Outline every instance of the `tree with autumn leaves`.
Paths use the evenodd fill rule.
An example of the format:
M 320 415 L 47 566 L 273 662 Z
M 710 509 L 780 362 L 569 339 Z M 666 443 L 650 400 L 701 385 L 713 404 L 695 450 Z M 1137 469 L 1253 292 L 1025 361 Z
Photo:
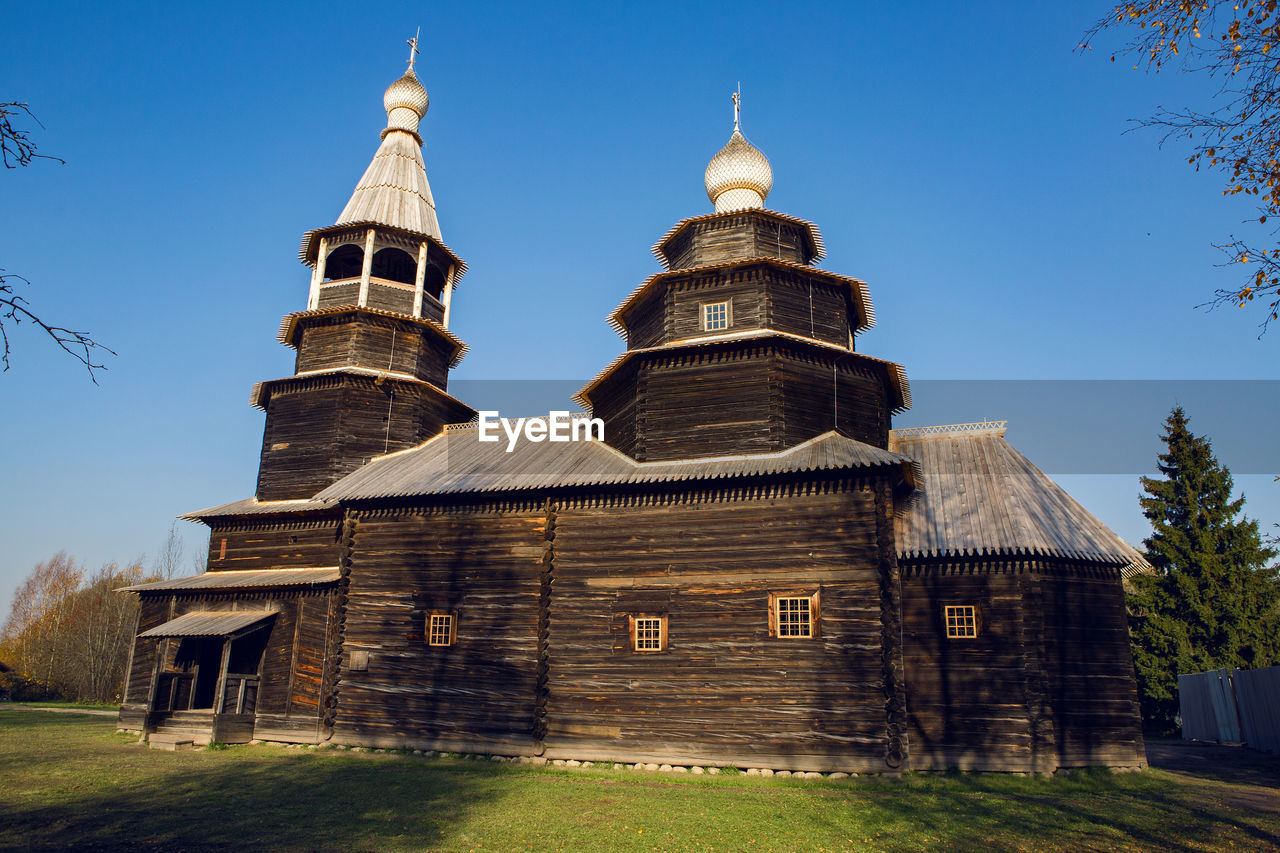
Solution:
M 1221 172 L 1225 179 L 1224 195 L 1244 195 L 1256 202 L 1256 214 L 1250 221 L 1264 229 L 1255 236 L 1230 235 L 1216 246 L 1226 254 L 1226 263 L 1242 265 L 1243 275 L 1238 286 L 1215 291 L 1209 304 L 1265 305 L 1261 326 L 1263 332 L 1280 314 L 1280 246 L 1276 246 L 1280 216 L 1280 0 L 1142 0 L 1121 3 L 1088 31 L 1081 47 L 1088 49 L 1105 33 L 1120 32 L 1129 40 L 1110 57 L 1124 56 L 1133 59 L 1135 68 L 1156 72 L 1170 68 L 1207 75 L 1220 83 L 1208 104 L 1174 110 L 1161 109 L 1139 124 L 1163 132 L 1162 141 L 1182 140 L 1190 144 L 1189 164 Z
M 1257 521 L 1242 516 L 1245 497 L 1232 498 L 1234 485 L 1230 472 L 1215 459 L 1209 439 L 1192 434 L 1185 412 L 1178 406 L 1165 421 L 1166 452 L 1159 456 L 1160 477 L 1142 477 L 1141 507 L 1154 532 L 1143 542 L 1153 573 L 1133 577 L 1130 599 L 1131 636 L 1144 722 L 1153 732 L 1174 733 L 1178 714 L 1177 675 L 1219 668 L 1254 668 L 1280 664 L 1280 579 L 1271 561 L 1278 552 L 1264 544 Z
M 120 588 L 152 579 L 139 561 L 123 568 L 113 562 L 91 573 L 62 551 L 37 565 L 15 592 L 10 612 L 0 631 L 0 657 L 12 670 L 3 674 L 6 690 L 18 699 L 61 698 L 92 702 L 118 702 L 134 634 L 138 604 L 135 595 L 121 592 Z

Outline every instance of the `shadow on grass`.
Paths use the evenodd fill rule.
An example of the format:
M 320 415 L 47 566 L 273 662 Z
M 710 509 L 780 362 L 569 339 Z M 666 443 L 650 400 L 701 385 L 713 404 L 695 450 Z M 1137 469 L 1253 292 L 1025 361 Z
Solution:
M 279 761 L 240 763 L 231 755 L 231 764 L 155 774 L 154 779 L 129 781 L 115 790 L 53 790 L 47 801 L 8 809 L 0 835 L 0 846 L 17 842 L 35 848 L 76 846 L 100 850 L 202 850 L 239 849 L 372 850 L 411 846 L 432 848 L 448 837 L 450 828 L 466 820 L 469 810 L 500 795 L 500 768 L 474 767 L 431 767 L 386 760 L 337 759 L 314 756 L 281 756 Z
M 426 761 L 413 757 L 292 750 L 276 746 L 244 746 L 194 753 L 161 753 L 114 735 L 110 722 L 17 711 L 0 714 L 0 848 L 127 850 L 331 850 L 608 849 L 617 853 L 647 850 L 976 850 L 1194 850 L 1280 848 L 1280 804 L 1254 811 L 1219 796 L 1242 789 L 1262 798 L 1275 792 L 1155 772 L 1123 776 L 1082 772 L 1051 780 L 996 775 L 912 774 L 905 778 L 810 782 L 735 776 L 699 777 L 603 770 L 537 770 L 487 762 Z
M 1240 746 L 1231 746 L 1175 739 L 1151 739 L 1146 742 L 1148 760 L 1152 767 L 1202 778 L 1231 783 L 1257 785 L 1280 788 L 1280 756 Z
M 1222 849 L 1229 844 L 1246 849 L 1280 849 L 1280 800 L 1265 814 L 1259 815 L 1246 808 L 1225 807 L 1216 790 L 1192 789 L 1159 770 L 1137 775 L 1114 775 L 1106 771 L 1078 771 L 1049 781 L 997 775 L 955 773 L 911 776 L 901 782 L 898 796 L 854 798 L 829 810 L 822 819 L 832 833 L 847 830 L 845 812 L 856 809 L 860 816 L 884 828 L 884 837 L 869 839 L 885 850 L 971 847 L 992 851 L 1051 849 L 1091 850 L 1144 849 L 1167 851 L 1198 851 Z M 875 784 L 872 791 L 892 794 L 892 785 Z

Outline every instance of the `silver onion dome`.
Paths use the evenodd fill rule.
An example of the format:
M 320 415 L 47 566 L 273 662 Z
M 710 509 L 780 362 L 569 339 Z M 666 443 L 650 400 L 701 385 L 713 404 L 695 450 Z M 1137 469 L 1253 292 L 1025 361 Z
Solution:
M 429 98 L 426 90 L 416 76 L 411 67 L 403 76 L 392 83 L 384 93 L 384 106 L 388 116 L 388 129 L 400 129 L 416 133 L 419 121 L 426 115 L 429 104 Z
M 772 186 L 772 171 L 768 159 L 761 151 L 750 144 L 736 126 L 729 141 L 710 161 L 705 172 L 705 184 L 708 196 L 715 206 L 716 213 L 749 208 L 762 208 Z

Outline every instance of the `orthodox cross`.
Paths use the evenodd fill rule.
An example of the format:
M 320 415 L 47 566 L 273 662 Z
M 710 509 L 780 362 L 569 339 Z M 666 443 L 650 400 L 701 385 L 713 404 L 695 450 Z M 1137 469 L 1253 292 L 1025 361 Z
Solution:
M 409 70 L 413 71 L 415 60 L 415 55 L 421 53 L 418 47 L 420 31 L 420 26 L 414 36 L 406 42 L 410 47 L 410 53 L 408 62 Z
M 734 108 L 734 126 L 735 132 L 739 130 L 740 105 L 741 93 L 741 87 L 739 82 L 738 90 L 734 93 L 732 93 L 732 97 Z

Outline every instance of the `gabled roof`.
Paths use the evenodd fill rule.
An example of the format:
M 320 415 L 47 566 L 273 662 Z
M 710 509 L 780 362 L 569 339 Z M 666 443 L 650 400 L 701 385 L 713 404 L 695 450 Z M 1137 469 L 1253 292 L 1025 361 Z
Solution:
M 745 212 L 768 217 L 802 227 L 810 241 L 810 250 L 815 260 L 822 260 L 826 254 L 825 246 L 818 227 L 812 222 L 775 211 L 761 208 L 747 211 L 739 210 L 731 213 L 739 214 Z M 662 251 L 663 247 L 672 240 L 688 226 L 728 215 L 720 212 L 710 213 L 686 218 L 678 222 L 655 243 L 651 251 L 665 270 L 670 270 L 669 262 Z
M 919 558 L 950 556 L 1053 556 L 1111 563 L 1124 567 L 1126 572 L 1139 571 L 1148 564 L 1136 549 L 1104 525 L 1004 439 L 1005 421 L 898 430 L 890 432 L 890 449 L 918 461 L 924 473 L 924 487 L 908 511 L 895 520 L 896 538 L 900 557 Z
M 372 222 L 421 233 L 440 239 L 441 232 L 420 146 L 420 141 L 416 134 L 400 129 L 388 129 L 374 157 L 337 220 L 337 225 L 361 222 Z
M 909 460 L 897 454 L 830 432 L 780 452 L 641 463 L 599 441 L 529 442 L 521 436 L 511 452 L 507 452 L 507 437 L 498 427 L 498 442 L 480 442 L 478 425 L 450 425 L 440 435 L 415 448 L 377 458 L 316 495 L 319 501 L 342 501 L 478 493 L 493 493 L 578 487 L 716 480 L 797 472 L 889 467 L 901 470 L 905 479 L 914 484 L 916 471 Z
M 622 303 L 610 313 L 607 320 L 617 333 L 625 339 L 626 333 L 622 318 L 626 311 L 645 297 L 651 289 L 660 283 L 696 274 L 756 266 L 773 266 L 806 275 L 848 288 L 857 316 L 856 333 L 868 330 L 875 325 L 875 314 L 867 284 L 859 279 L 844 276 L 814 267 L 779 258 L 761 257 L 735 260 L 716 264 L 655 273 L 646 279 L 624 299 Z

